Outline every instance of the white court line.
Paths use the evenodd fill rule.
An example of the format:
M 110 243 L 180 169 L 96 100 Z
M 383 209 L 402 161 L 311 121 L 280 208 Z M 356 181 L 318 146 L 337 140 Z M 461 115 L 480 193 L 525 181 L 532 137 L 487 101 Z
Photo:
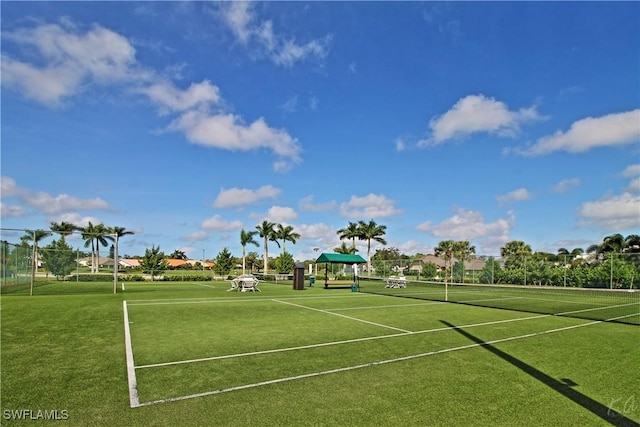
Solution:
M 471 304 L 479 302 L 501 301 L 520 299 L 524 299 L 521 297 L 509 297 L 507 298 L 495 298 L 487 299 L 471 300 L 455 301 L 456 303 L 467 304 Z M 486 308 L 490 308 L 492 307 L 488 307 Z
M 450 329 L 446 327 L 393 334 L 382 335 L 345 340 L 313 344 L 252 352 L 231 354 L 194 359 L 191 359 L 136 366 L 135 369 L 141 369 L 168 366 L 203 362 L 259 355 L 276 353 L 338 345 L 403 336 L 421 334 L 444 331 Z M 463 325 L 459 328 L 466 328 L 495 325 L 525 320 L 539 319 L 548 317 L 559 316 L 565 316 L 569 314 L 581 312 L 585 310 L 580 310 L 556 314 L 542 314 L 526 317 Z M 418 304 L 406 304 L 405 306 L 412 306 Z M 623 316 L 619 318 L 635 316 L 633 315 Z
M 300 346 L 250 352 L 208 357 L 204 358 L 176 361 L 136 366 L 135 369 L 141 369 L 193 363 L 203 362 L 259 355 L 285 352 L 297 350 L 308 349 L 361 342 L 398 337 L 445 331 L 449 330 L 449 327 L 441 327 L 439 328 L 429 329 L 405 333 L 399 333 L 359 338 L 329 342 L 312 344 Z M 550 317 L 552 315 L 537 315 L 533 316 L 471 324 L 459 326 L 462 328 L 468 328 L 495 325 L 525 320 L 529 320 Z
M 131 340 L 127 305 L 127 301 L 123 300 L 124 324 L 125 346 L 126 356 L 126 360 L 128 383 L 129 388 L 130 406 L 135 407 L 140 406 L 135 369 Z
M 397 358 L 378 361 L 341 368 L 282 378 L 210 391 L 195 394 L 163 399 L 140 403 L 138 406 L 147 406 L 184 400 L 252 388 L 321 376 L 387 364 L 457 351 L 522 339 L 527 338 L 584 327 L 605 322 L 603 321 L 593 321 L 587 323 L 533 333 L 499 339 L 490 341 L 443 349 L 412 355 Z M 622 316 L 617 318 L 607 319 L 608 321 L 621 319 L 629 316 Z M 464 327 L 447 327 L 446 329 L 460 329 Z
M 400 307 L 406 309 L 407 307 L 435 305 L 447 304 L 447 302 L 441 301 L 434 301 L 430 302 L 420 303 L 400 304 L 386 305 L 372 306 L 350 307 L 331 309 L 327 311 L 334 312 L 342 311 L 359 310 L 373 309 L 386 308 L 396 308 Z
M 273 299 L 273 301 L 284 304 L 291 305 L 296 307 L 328 314 L 360 322 L 389 329 L 400 331 L 406 333 L 411 333 L 412 331 L 381 324 L 364 320 L 325 310 L 309 307 L 280 300 Z
M 571 311 L 563 313 L 558 313 L 555 315 L 560 316 L 565 316 L 569 314 L 573 314 L 577 313 L 593 311 L 601 310 L 605 310 L 613 308 L 617 308 L 630 306 L 637 305 L 640 307 L 640 304 L 636 302 L 633 303 L 621 304 L 613 306 L 608 306 L 596 308 L 588 308 L 580 310 Z M 633 314 L 633 315 L 626 316 L 622 316 L 621 318 L 625 317 L 629 317 L 637 314 Z M 612 320 L 616 320 L 614 319 L 609 319 Z
M 144 299 L 129 301 L 129 306 L 158 305 L 189 304 L 194 303 L 215 303 L 238 302 L 261 302 L 270 301 L 274 298 L 271 296 L 261 296 L 251 295 L 251 298 L 239 297 L 215 298 L 190 298 L 168 299 Z M 325 299 L 337 299 L 354 298 L 358 297 L 363 298 L 382 298 L 387 297 L 386 295 L 370 294 L 366 294 L 353 294 L 338 296 L 308 296 L 286 297 L 278 298 L 281 300 L 292 300 Z

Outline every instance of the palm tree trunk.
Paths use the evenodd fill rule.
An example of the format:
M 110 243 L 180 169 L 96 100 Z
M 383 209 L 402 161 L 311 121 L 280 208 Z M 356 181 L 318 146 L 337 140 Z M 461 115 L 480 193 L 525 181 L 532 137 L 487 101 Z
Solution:
M 245 256 L 246 258 L 245 251 L 245 247 L 243 244 L 242 249 L 243 247 L 242 258 L 242 273 L 244 276 L 245 272 Z
M 96 259 L 95 252 L 95 244 L 93 240 L 92 239 L 91 246 L 91 273 L 95 273 L 95 263 L 96 265 L 95 257 Z
M 367 251 L 367 263 L 368 275 L 371 276 L 371 271 L 370 252 L 370 239 L 368 240 Z
M 265 237 L 264 240 L 264 259 L 263 261 L 264 269 L 263 273 L 265 274 L 267 273 L 268 261 L 268 252 L 267 237 Z
M 100 261 L 99 252 L 99 248 L 100 244 L 99 241 L 96 241 L 96 265 L 95 267 L 96 271 L 94 272 L 99 273 L 99 265 Z

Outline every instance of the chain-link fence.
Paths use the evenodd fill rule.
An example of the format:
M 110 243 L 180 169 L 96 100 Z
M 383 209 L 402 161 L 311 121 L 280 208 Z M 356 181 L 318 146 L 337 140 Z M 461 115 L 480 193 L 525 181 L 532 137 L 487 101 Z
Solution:
M 455 258 L 449 259 L 429 255 L 419 259 L 372 260 L 373 271 L 369 275 L 383 278 L 402 275 L 416 280 L 445 281 L 457 283 L 500 284 L 620 289 L 640 289 L 640 253 L 602 253 L 600 254 L 584 254 L 579 256 L 540 254 L 507 257 L 475 256 L 463 260 Z
M 32 259 L 33 255 L 30 247 L 12 244 L 3 240 L 0 244 L 0 284 L 2 287 L 11 286 L 30 285 L 32 274 Z

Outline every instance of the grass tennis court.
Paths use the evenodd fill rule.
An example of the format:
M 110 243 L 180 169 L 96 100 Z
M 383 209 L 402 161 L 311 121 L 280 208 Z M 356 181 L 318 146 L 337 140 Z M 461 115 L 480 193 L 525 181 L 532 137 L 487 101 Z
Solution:
M 637 425 L 640 421 L 638 369 L 640 333 L 638 325 L 432 301 L 353 292 L 347 289 L 293 291 L 290 284 L 261 283 L 259 293 L 227 292 L 228 282 L 184 283 L 132 283 L 114 296 L 109 285 L 92 285 L 92 294 L 69 293 L 64 287 L 84 284 L 53 284 L 48 295 L 2 297 L 2 425 L 52 424 L 43 418 L 34 421 L 38 411 L 58 411 L 69 425 L 546 425 Z M 30 410 L 31 419 L 17 419 L 22 410 Z

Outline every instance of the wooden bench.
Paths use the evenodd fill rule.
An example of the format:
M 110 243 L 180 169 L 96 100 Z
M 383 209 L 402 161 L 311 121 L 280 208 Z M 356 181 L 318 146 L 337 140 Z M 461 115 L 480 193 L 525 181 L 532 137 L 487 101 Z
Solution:
M 352 280 L 328 280 L 324 282 L 325 288 L 326 289 L 329 287 L 334 287 L 332 286 L 339 287 L 350 288 L 354 283 L 354 281 Z

